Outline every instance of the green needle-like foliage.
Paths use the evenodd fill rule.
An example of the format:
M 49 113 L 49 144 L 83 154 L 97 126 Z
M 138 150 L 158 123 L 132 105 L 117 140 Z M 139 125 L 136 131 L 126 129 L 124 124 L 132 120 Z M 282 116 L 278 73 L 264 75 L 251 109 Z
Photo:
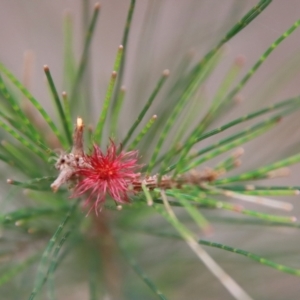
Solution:
M 78 14 L 68 10 L 61 21 L 63 42 L 55 48 L 62 49 L 61 57 L 56 57 L 62 75 L 45 64 L 43 73 L 39 65 L 38 87 L 30 85 L 32 74 L 25 68 L 23 78 L 10 65 L 16 60 L 2 53 L 0 65 L 0 160 L 1 164 L 0 233 L 0 299 L 91 299 L 297 299 L 300 272 L 298 259 L 299 203 L 300 188 L 298 172 L 300 162 L 298 124 L 300 110 L 299 85 L 292 90 L 293 81 L 299 74 L 296 63 L 300 51 L 294 47 L 290 53 L 288 42 L 299 40 L 296 32 L 300 21 L 290 20 L 290 27 L 284 31 L 261 29 L 271 19 L 280 22 L 283 14 L 264 18 L 272 5 L 280 7 L 275 1 L 261 0 L 251 9 L 246 2 L 184 1 L 177 7 L 172 1 L 105 1 L 101 4 L 81 1 L 82 32 L 78 35 Z M 255 50 L 261 33 L 267 34 L 265 49 L 256 55 L 248 67 L 249 44 Z M 245 57 L 231 53 L 248 39 L 247 30 L 253 29 Z M 43 42 L 54 27 L 47 24 L 45 34 L 43 27 L 33 30 L 36 40 Z M 46 54 L 37 52 L 38 63 L 54 50 L 54 39 Z M 284 52 L 284 59 L 277 68 L 275 53 Z M 38 13 L 33 16 L 35 22 L 46 22 Z M 242 92 L 247 101 L 236 103 Z M 270 80 L 266 81 L 261 73 L 265 69 Z M 31 11 L 33 4 L 25 3 L 26 11 Z M 110 53 L 114 56 L 113 61 L 105 57 Z M 106 66 L 113 66 L 109 76 Z M 282 284 L 291 281 L 289 288 Z M 0 32 L 9 31 L 9 25 Z M 50 94 L 43 99 L 43 92 Z
M 69 145 L 70 147 L 72 143 L 71 132 L 69 131 L 68 120 L 65 115 L 65 113 L 62 106 L 60 98 L 57 91 L 48 66 L 44 66 L 44 70 L 50 87 L 55 103 L 56 106 L 59 113 L 59 116 L 63 125 L 63 126 L 67 140 L 68 140 Z

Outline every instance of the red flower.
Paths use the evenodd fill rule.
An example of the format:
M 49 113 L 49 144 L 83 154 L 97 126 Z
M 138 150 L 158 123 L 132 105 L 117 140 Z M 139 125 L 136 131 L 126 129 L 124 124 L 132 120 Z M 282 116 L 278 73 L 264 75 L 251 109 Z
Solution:
M 127 152 L 121 151 L 118 155 L 118 147 L 111 141 L 109 146 L 107 148 L 107 152 L 105 155 L 98 146 L 94 144 L 92 155 L 84 155 L 83 159 L 84 161 L 83 166 L 79 167 L 74 173 L 81 178 L 75 187 L 72 197 L 77 197 L 89 191 L 89 195 L 85 202 L 85 205 L 89 205 L 93 202 L 91 208 L 95 208 L 97 213 L 99 205 L 105 202 L 106 195 L 108 194 L 118 203 L 129 203 L 128 191 L 132 181 L 140 175 L 136 171 L 139 167 L 137 160 L 138 151 L 133 151 Z

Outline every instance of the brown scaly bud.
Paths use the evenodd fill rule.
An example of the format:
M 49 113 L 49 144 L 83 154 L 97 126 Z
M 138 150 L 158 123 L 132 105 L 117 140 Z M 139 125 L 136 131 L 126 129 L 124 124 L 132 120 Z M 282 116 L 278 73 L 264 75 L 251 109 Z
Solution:
M 83 143 L 83 122 L 81 118 L 77 118 L 77 122 L 73 137 L 73 145 L 71 153 L 65 153 L 60 156 L 56 162 L 55 166 L 60 172 L 56 180 L 51 184 L 51 188 L 56 192 L 60 186 L 66 182 L 71 179 L 74 174 L 75 170 L 84 165 L 83 154 L 84 156 Z
M 215 180 L 223 173 L 208 168 L 202 171 L 191 171 L 185 174 L 181 175 L 176 178 L 168 175 L 163 175 L 160 179 L 158 175 L 148 176 L 142 178 L 137 176 L 132 182 L 131 188 L 135 192 L 142 192 L 142 185 L 146 186 L 150 191 L 156 188 L 165 189 L 170 189 L 174 188 L 179 189 L 184 185 L 195 185 L 199 186 L 203 183 L 211 182 Z

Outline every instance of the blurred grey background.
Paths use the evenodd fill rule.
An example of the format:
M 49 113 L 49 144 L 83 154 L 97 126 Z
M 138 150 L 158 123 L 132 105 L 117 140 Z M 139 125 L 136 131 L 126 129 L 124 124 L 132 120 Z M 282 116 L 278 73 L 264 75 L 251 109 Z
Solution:
M 203 56 L 248 9 L 255 5 L 258 1 L 248 0 L 225 1 L 221 0 L 137 0 L 127 53 L 126 71 L 124 81 L 128 91 L 125 101 L 134 102 L 138 109 L 146 100 L 162 71 L 167 68 L 172 72 L 187 53 L 194 52 L 194 62 Z M 31 59 L 28 85 L 30 90 L 52 115 L 54 115 L 42 68 L 44 64 L 49 65 L 59 90 L 63 92 L 63 17 L 67 12 L 72 15 L 74 26 L 74 41 L 76 58 L 79 59 L 82 49 L 83 31 L 82 1 L 68 0 L 53 0 L 49 1 L 31 0 L 0 0 L 0 60 L 20 79 L 24 78 L 24 54 Z M 228 119 L 290 97 L 300 95 L 300 29 L 298 29 L 274 51 L 243 90 L 240 96 L 242 101 L 234 111 L 228 113 Z M 213 95 L 224 75 L 237 56 L 244 55 L 246 60 L 241 76 L 253 65 L 267 48 L 271 44 L 300 17 L 300 0 L 275 1 L 251 24 L 228 43 L 223 60 L 208 82 L 205 91 L 209 97 Z M 92 122 L 97 119 L 112 69 L 115 55 L 121 39 L 130 0 L 102 0 L 100 16 L 92 46 L 91 77 L 90 88 L 94 103 L 94 114 L 88 122 Z M 232 229 L 223 224 L 218 224 L 212 239 L 221 242 L 261 254 L 268 253 L 271 246 L 274 251 L 274 260 L 288 264 L 299 260 L 299 233 L 294 229 L 271 228 L 265 231 L 258 226 L 242 230 L 232 237 Z M 254 293 L 258 299 L 299 299 L 299 279 L 267 268 L 254 263 L 245 262 L 245 272 L 239 268 L 244 262 L 236 266 L 231 262 L 240 259 L 219 251 L 211 251 L 214 257 L 248 291 Z M 246 146 L 246 152 L 241 169 L 248 169 L 273 161 L 285 154 L 296 154 L 300 148 L 299 113 L 281 124 L 278 128 Z M 188 292 L 188 299 L 231 299 L 216 280 L 206 272 L 199 262 L 197 275 L 183 283 L 182 293 L 178 292 L 172 299 L 185 299 Z M 274 181 L 283 184 L 299 184 L 299 164 L 292 167 L 292 176 Z M 130 126 L 134 115 L 129 105 L 128 114 L 122 116 L 125 130 Z M 191 253 L 187 260 L 186 270 L 180 270 L 189 274 L 190 270 L 196 271 Z M 299 197 L 291 201 L 295 206 L 295 215 L 299 216 L 300 208 Z M 206 281 L 210 289 L 199 288 L 197 282 L 200 277 L 202 283 Z M 220 120 L 216 125 L 224 124 L 226 117 Z M 90 12 L 95 3 L 89 0 Z

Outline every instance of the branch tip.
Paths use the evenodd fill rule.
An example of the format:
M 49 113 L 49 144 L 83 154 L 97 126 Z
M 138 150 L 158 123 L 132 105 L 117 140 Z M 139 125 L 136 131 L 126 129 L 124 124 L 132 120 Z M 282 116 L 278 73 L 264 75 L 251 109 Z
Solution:
M 83 127 L 83 122 L 82 118 L 78 117 L 77 120 L 77 128 L 79 129 Z
M 291 216 L 291 221 L 294 222 L 298 221 L 297 220 L 297 219 L 294 215 L 292 218 Z
M 244 154 L 245 151 L 244 148 L 238 148 L 238 150 L 237 148 L 235 152 L 234 150 L 233 156 L 237 158 L 238 157 Z
M 51 186 L 50 186 L 54 193 L 56 193 L 58 189 L 58 186 L 55 184 L 51 184 Z
M 97 2 L 94 7 L 94 10 L 99 10 L 101 6 L 99 2 Z
M 168 77 L 170 74 L 170 73 L 169 69 L 165 69 L 162 74 L 163 74 L 164 77 Z

